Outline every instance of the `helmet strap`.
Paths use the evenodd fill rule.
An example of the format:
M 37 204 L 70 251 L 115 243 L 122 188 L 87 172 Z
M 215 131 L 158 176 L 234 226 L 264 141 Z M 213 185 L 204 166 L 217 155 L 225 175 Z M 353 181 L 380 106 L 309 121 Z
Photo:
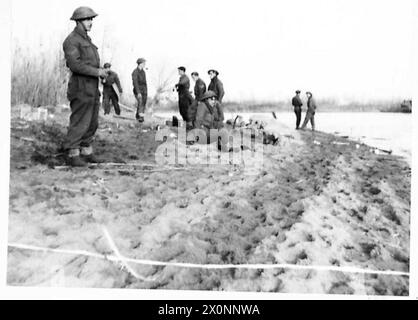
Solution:
M 80 24 L 85 32 L 87 33 L 87 30 L 85 26 L 82 21 L 84 20 L 77 20 L 76 22 L 78 26 Z

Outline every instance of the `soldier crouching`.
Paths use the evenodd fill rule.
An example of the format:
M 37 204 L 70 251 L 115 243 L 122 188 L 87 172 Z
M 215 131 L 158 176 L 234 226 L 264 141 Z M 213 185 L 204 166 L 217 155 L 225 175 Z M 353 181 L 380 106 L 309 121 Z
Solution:
M 195 119 L 193 121 L 193 128 L 203 130 L 204 134 L 205 132 L 206 141 L 198 141 L 201 143 L 212 143 L 218 141 L 218 149 L 224 149 L 228 141 L 227 137 L 223 137 L 223 136 L 219 134 L 219 130 L 223 128 L 224 115 L 223 110 L 221 104 L 217 100 L 215 92 L 211 91 L 207 91 L 202 95 L 201 100 L 198 105 Z

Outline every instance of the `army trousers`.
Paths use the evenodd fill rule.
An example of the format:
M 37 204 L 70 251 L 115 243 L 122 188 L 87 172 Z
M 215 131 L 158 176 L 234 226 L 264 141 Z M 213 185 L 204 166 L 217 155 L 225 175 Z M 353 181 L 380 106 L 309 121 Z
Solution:
M 137 94 L 135 95 L 137 102 L 137 115 L 146 113 L 145 112 L 145 111 L 147 100 L 147 92 L 146 90 L 142 90 Z
M 113 106 L 116 114 L 119 115 L 121 114 L 119 103 L 119 98 L 113 88 L 110 90 L 103 90 L 103 98 L 102 105 L 104 110 L 104 114 L 109 114 L 110 112 L 110 104 L 111 102 Z
M 307 111 L 304 121 L 303 125 L 302 125 L 301 129 L 305 129 L 309 121 L 311 123 L 312 129 L 313 130 L 315 130 L 315 112 Z
M 294 111 L 296 116 L 296 129 L 299 129 L 301 121 L 302 115 L 302 111 L 301 107 L 294 107 Z
M 182 115 L 183 120 L 185 123 L 189 122 L 189 109 L 193 101 L 193 99 L 190 94 L 183 94 L 179 95 L 179 110 L 181 117 Z
M 190 129 L 194 128 L 195 124 L 196 117 L 198 105 L 198 101 L 194 99 L 188 108 L 188 113 L 187 120 L 188 120 L 187 124 L 187 128 Z
M 83 93 L 80 93 L 70 101 L 71 114 L 69 128 L 63 146 L 64 149 L 69 151 L 70 154 L 77 155 L 77 149 L 88 153 L 92 152 L 91 144 L 98 127 L 98 117 L 100 105 L 100 94 L 98 90 L 95 95 L 89 96 Z

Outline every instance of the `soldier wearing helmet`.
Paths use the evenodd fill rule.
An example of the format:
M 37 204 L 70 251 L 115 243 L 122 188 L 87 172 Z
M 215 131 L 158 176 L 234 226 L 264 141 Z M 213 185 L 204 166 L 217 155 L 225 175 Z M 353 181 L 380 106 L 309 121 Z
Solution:
M 92 21 L 97 15 L 91 8 L 85 7 L 80 7 L 75 10 L 71 18 L 76 23 L 76 27 L 65 40 L 63 44 L 63 48 L 67 65 L 71 72 L 71 76 L 68 85 L 67 96 L 70 102 L 71 111 L 70 122 L 67 135 L 65 140 L 63 146 L 67 153 L 68 164 L 72 166 L 86 166 L 88 162 L 95 163 L 100 162 L 93 154 L 93 150 L 91 145 L 96 131 L 98 127 L 98 115 L 100 104 L 99 77 L 105 78 L 107 74 L 104 69 L 100 68 L 100 61 L 98 49 L 92 42 L 88 34 L 92 27 Z
M 216 129 L 220 129 L 223 127 L 224 115 L 222 107 L 218 101 L 215 92 L 209 90 L 203 94 L 197 108 L 196 117 L 194 124 L 194 128 L 204 129 L 205 130 Z
M 137 107 L 136 118 L 139 122 L 143 122 L 147 99 L 147 81 L 145 72 L 145 68 L 146 60 L 143 58 L 139 58 L 137 61 L 137 67 L 132 73 L 133 87 L 133 92 L 136 98 L 137 102 Z
M 110 102 L 112 102 L 116 114 L 119 115 L 121 113 L 119 105 L 119 97 L 114 88 L 114 85 L 116 85 L 120 94 L 124 93 L 123 92 L 119 78 L 117 73 L 111 70 L 111 63 L 105 63 L 104 68 L 107 74 L 106 78 L 102 79 L 103 91 L 103 99 L 102 103 L 104 110 L 104 114 L 106 115 L 110 113 Z
M 199 138 L 200 143 L 209 143 L 218 142 L 218 147 L 221 151 L 226 146 L 228 138 L 224 136 L 225 132 L 220 131 L 223 127 L 224 115 L 223 110 L 221 105 L 217 99 L 215 92 L 209 90 L 203 94 L 197 107 L 196 117 L 193 123 L 195 129 L 203 130 L 206 136 L 206 141 L 202 141 L 201 142 Z M 200 139 L 200 135 L 196 130 L 192 130 L 190 134 L 198 135 Z M 194 141 L 195 139 L 188 137 L 188 140 Z

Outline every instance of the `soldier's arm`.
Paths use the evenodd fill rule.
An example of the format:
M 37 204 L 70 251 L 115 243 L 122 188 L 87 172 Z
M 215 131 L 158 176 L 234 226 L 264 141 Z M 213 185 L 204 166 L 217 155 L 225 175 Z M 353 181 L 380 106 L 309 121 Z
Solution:
M 123 92 L 121 84 L 119 78 L 117 74 L 115 74 L 115 82 L 118 88 L 120 93 L 121 93 Z
M 202 96 L 206 91 L 206 84 L 203 82 L 202 81 L 200 88 L 199 86 L 200 92 L 200 96 Z
M 89 65 L 83 62 L 81 58 L 80 52 L 78 46 L 70 41 L 65 41 L 63 47 L 67 64 L 67 65 L 73 73 L 81 74 L 82 75 L 95 77 L 99 77 L 100 73 L 100 69 Z
M 180 78 L 178 85 L 182 86 L 186 85 L 188 81 L 187 77 L 184 76 Z
M 218 99 L 220 103 L 222 103 L 222 99 L 223 99 L 225 93 L 224 90 L 222 82 L 218 81 L 218 89 L 219 95 Z
M 215 128 L 219 129 L 223 127 L 224 118 L 224 114 L 222 105 L 219 103 L 218 102 L 217 108 L 218 116 L 218 120 L 216 124 L 215 123 Z
M 194 88 L 195 99 L 199 99 L 200 97 L 200 93 L 198 84 L 196 84 Z
M 140 92 L 139 89 L 139 81 L 136 73 L 135 70 L 132 74 L 133 85 L 134 87 L 135 92 L 139 93 Z
M 195 121 L 195 127 L 200 129 L 203 123 L 204 117 L 204 108 L 202 104 L 199 104 L 197 109 Z

